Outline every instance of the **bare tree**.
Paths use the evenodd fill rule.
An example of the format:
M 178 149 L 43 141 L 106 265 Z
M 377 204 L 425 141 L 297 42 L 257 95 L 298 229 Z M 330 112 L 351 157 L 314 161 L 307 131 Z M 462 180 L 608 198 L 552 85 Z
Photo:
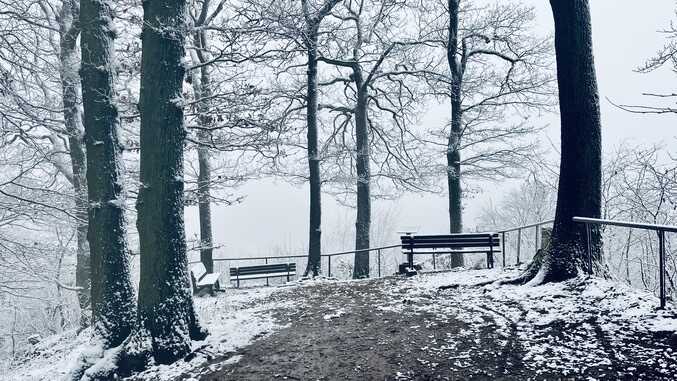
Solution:
M 356 210 L 354 278 L 369 277 L 369 256 L 370 238 L 372 190 L 375 178 L 383 177 L 400 186 L 422 189 L 414 151 L 411 142 L 416 141 L 409 126 L 416 104 L 415 99 L 421 93 L 407 80 L 430 73 L 429 60 L 421 59 L 418 48 L 427 43 L 420 40 L 416 28 L 411 28 L 412 33 L 398 33 L 398 25 L 405 23 L 412 12 L 406 3 L 347 1 L 340 10 L 331 15 L 341 22 L 318 61 L 334 66 L 336 74 L 330 77 L 322 84 L 327 92 L 337 85 L 345 97 L 332 97 L 319 106 L 335 114 L 328 143 L 336 147 L 336 151 L 330 152 L 342 176 L 355 181 Z M 347 127 L 354 127 L 353 142 L 346 140 Z M 371 168 L 373 163 L 379 164 L 374 174 Z
M 8 124 L 5 132 L 16 135 L 15 143 L 24 144 L 31 147 L 58 171 L 73 187 L 72 195 L 65 195 L 74 201 L 73 219 L 78 233 L 76 251 L 76 280 L 83 325 L 88 325 L 89 293 L 89 250 L 87 240 L 87 208 L 86 167 L 80 105 L 79 51 L 77 41 L 80 32 L 78 16 L 79 3 L 68 0 L 53 3 L 45 0 L 30 3 L 8 0 L 1 5 L 12 11 L 3 15 L 0 21 L 3 25 L 0 64 L 3 78 L 0 82 L 0 91 L 6 98 L 2 105 L 2 117 Z
M 587 0 L 564 1 L 560 0 L 551 0 L 555 24 L 555 37 L 561 121 L 561 154 L 558 193 L 555 219 L 550 246 L 542 255 L 535 257 L 526 272 L 514 281 L 518 283 L 532 280 L 538 283 L 565 280 L 576 276 L 580 268 L 587 268 L 585 252 L 586 233 L 584 227 L 572 220 L 574 216 L 597 218 L 601 217 L 601 127 L 597 87 L 593 57 L 590 12 Z M 597 269 L 601 271 L 602 253 L 601 237 L 598 229 L 594 229 L 590 243 L 593 261 Z
M 444 49 L 449 74 L 432 77 L 436 94 L 448 97 L 451 108 L 450 127 L 432 134 L 445 140 L 446 171 L 449 206 L 450 233 L 459 233 L 463 230 L 462 218 L 463 178 L 497 179 L 511 176 L 513 169 L 522 167 L 536 146 L 524 138 L 535 135 L 538 129 L 527 121 L 529 113 L 546 110 L 552 105 L 553 81 L 549 68 L 551 45 L 549 38 L 534 37 L 534 9 L 517 4 L 502 3 L 484 7 L 462 0 L 450 0 L 444 5 L 432 4 L 433 11 L 440 7 L 445 9 L 445 16 L 430 20 L 429 34 Z M 462 256 L 457 256 L 454 265 L 463 265 Z M 513 111 L 518 117 L 505 117 L 508 110 Z M 440 19 L 448 21 L 446 27 L 437 23 Z M 439 12 L 430 12 L 437 17 Z
M 120 181 L 121 164 L 120 160 L 121 148 L 118 138 L 119 118 L 114 99 L 114 37 L 110 3 L 94 0 L 81 0 L 80 12 L 82 64 L 81 71 L 83 94 L 84 117 L 83 122 L 86 134 L 87 173 L 89 212 L 88 240 L 90 245 L 92 277 L 92 313 L 95 330 L 101 335 L 108 346 L 115 347 L 128 337 L 133 325 L 135 312 L 135 296 L 132 288 L 125 231 L 123 188 Z
M 185 68 L 183 64 L 187 11 L 185 2 L 179 0 L 167 2 L 148 2 L 144 4 L 144 22 L 143 27 L 140 106 L 141 116 L 140 144 L 141 148 L 140 167 L 141 187 L 137 201 L 138 218 L 137 223 L 140 241 L 140 278 L 138 308 L 138 320 L 134 335 L 128 343 L 124 366 L 134 369 L 145 366 L 152 356 L 156 363 L 168 364 L 184 356 L 190 351 L 190 339 L 203 339 L 207 334 L 199 325 L 195 312 L 188 282 L 184 216 L 183 148 L 185 137 L 182 92 Z

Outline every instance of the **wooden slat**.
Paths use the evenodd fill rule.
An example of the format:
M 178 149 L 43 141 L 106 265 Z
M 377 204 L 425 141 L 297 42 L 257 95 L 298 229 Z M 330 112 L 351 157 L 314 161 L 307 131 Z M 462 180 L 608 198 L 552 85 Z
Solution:
M 463 248 L 492 247 L 498 247 L 499 243 L 494 241 L 491 245 L 489 242 L 480 243 L 482 242 L 477 242 L 475 243 L 418 243 L 402 245 L 402 250 L 407 250 L 425 248 L 429 249 L 438 248 Z
M 435 235 L 423 235 L 405 236 L 401 236 L 401 240 L 410 239 L 434 239 L 438 238 L 447 239 L 476 238 L 481 237 L 485 238 L 489 237 L 490 233 L 463 233 L 461 234 Z M 498 233 L 493 233 L 492 236 L 494 237 L 498 237 Z
M 230 268 L 230 276 L 237 276 L 239 270 L 239 275 L 244 275 L 263 274 L 270 273 L 293 272 L 296 270 L 296 263 L 283 263 L 279 264 L 258 265 L 252 266 L 244 266 L 237 268 Z
M 457 245 L 466 244 L 470 245 L 475 244 L 489 244 L 490 241 L 494 245 L 499 244 L 500 240 L 496 238 L 490 240 L 486 237 L 482 239 L 467 239 L 455 240 L 437 239 L 421 240 L 403 241 L 402 246 L 414 244 L 434 244 L 438 243 L 443 244 L 459 244 Z
M 454 251 L 450 250 L 434 251 L 414 251 L 413 254 L 416 255 L 427 255 L 436 254 L 440 255 L 453 254 L 483 254 L 489 252 L 489 251 L 490 250 L 487 249 L 483 250 L 464 250 Z M 493 251 L 494 254 L 501 253 L 500 251 Z

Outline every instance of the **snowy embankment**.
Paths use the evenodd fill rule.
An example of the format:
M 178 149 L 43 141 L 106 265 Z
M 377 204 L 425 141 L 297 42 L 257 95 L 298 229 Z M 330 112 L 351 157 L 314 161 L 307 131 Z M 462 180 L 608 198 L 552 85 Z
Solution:
M 155 365 L 132 379 L 158 380 L 187 379 L 205 369 L 210 360 L 225 357 L 259 337 L 282 327 L 274 321 L 270 313 L 279 308 L 289 308 L 293 306 L 294 301 L 284 297 L 284 287 L 229 289 L 215 297 L 195 297 L 195 304 L 201 321 L 211 333 L 204 342 L 194 342 L 194 354 L 189 361 L 179 361 L 171 365 Z M 69 380 L 71 371 L 81 362 L 83 357 L 100 357 L 103 353 L 99 345 L 91 342 L 91 330 L 87 329 L 78 334 L 74 331 L 47 338 L 38 343 L 23 361 L 15 363 L 8 371 L 0 375 L 0 380 L 28 380 L 42 381 Z
M 389 278 L 378 280 L 340 281 L 324 279 L 291 283 L 291 287 L 270 287 L 231 289 L 215 297 L 196 298 L 198 313 L 211 334 L 205 341 L 195 343 L 195 356 L 168 366 L 155 366 L 131 379 L 138 380 L 196 379 L 211 374 L 224 375 L 237 370 L 251 372 L 246 380 L 266 379 L 262 364 L 271 364 L 271 373 L 309 371 L 329 357 L 336 363 L 330 369 L 342 368 L 368 353 L 354 353 L 356 348 L 369 348 L 368 356 L 387 362 L 374 362 L 368 374 L 366 366 L 345 374 L 346 379 L 363 379 L 369 375 L 409 380 L 419 375 L 453 375 L 531 378 L 561 376 L 579 378 L 599 378 L 668 379 L 677 374 L 677 317 L 674 306 L 662 311 L 655 309 L 659 302 L 654 296 L 612 281 L 581 277 L 565 282 L 534 287 L 499 285 L 491 282 L 516 276 L 517 272 L 494 269 L 454 271 L 424 274 L 410 278 Z M 72 333 L 42 340 L 24 363 L 17 364 L 5 377 L 11 380 L 62 380 L 83 355 L 92 350 L 88 331 L 76 336 Z M 254 357 L 268 354 L 278 359 L 273 362 Z M 332 374 L 296 374 L 296 376 L 328 377 Z M 373 340 L 384 343 L 394 340 L 393 344 L 374 346 Z M 288 357 L 289 369 L 282 367 L 284 355 Z M 305 358 L 309 363 L 302 367 L 297 363 Z M 315 352 L 332 356 L 314 358 Z M 367 326 L 368 334 L 355 334 Z M 403 352 L 411 354 L 401 358 Z

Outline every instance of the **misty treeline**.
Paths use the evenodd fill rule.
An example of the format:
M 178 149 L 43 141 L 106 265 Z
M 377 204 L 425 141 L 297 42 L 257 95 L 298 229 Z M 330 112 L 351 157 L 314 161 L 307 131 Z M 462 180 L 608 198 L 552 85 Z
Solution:
M 666 222 L 675 196 L 674 158 L 638 148 L 618 156 L 618 171 L 599 182 L 599 115 L 594 70 L 578 74 L 576 60 L 592 68 L 592 51 L 575 43 L 589 39 L 589 14 L 553 4 L 556 21 L 560 20 L 557 56 L 553 37 L 536 31 L 534 10 L 517 2 L 456 0 L 194 0 L 188 1 L 0 0 L 0 302 L 0 348 L 12 357 L 25 350 L 28 338 L 91 327 L 102 336 L 105 347 L 122 346 L 118 359 L 129 369 L 140 369 L 151 360 L 168 363 L 187 354 L 190 340 L 205 336 L 193 311 L 186 270 L 187 250 L 196 250 L 209 272 L 213 269 L 213 248 L 229 239 L 211 230 L 211 206 L 242 201 L 235 187 L 249 180 L 271 176 L 309 186 L 308 276 L 321 274 L 323 194 L 355 208 L 354 250 L 373 247 L 372 200 L 396 197 L 407 191 L 448 194 L 449 232 L 463 231 L 463 200 L 481 182 L 532 176 L 529 192 L 544 184 L 542 217 L 553 217 L 558 174 L 570 180 L 579 174 L 574 169 L 543 165 L 547 149 L 538 142 L 539 116 L 558 110 L 556 66 L 573 69 L 558 74 L 575 78 L 558 87 L 563 126 L 574 125 L 587 134 L 563 136 L 562 157 L 581 157 L 575 139 L 584 139 L 590 174 L 583 182 L 603 189 L 600 199 L 579 203 L 573 190 L 559 215 L 560 222 L 576 211 L 596 209 L 631 219 Z M 655 282 L 642 268 L 651 265 L 647 249 L 636 255 L 629 245 L 641 242 L 639 233 L 628 234 L 624 259 L 615 255 L 608 265 L 651 287 Z M 199 209 L 200 238 L 186 241 L 182 208 L 195 205 Z M 580 228 L 556 223 L 554 237 L 565 245 L 580 239 Z M 369 254 L 361 251 L 350 267 L 355 278 L 369 277 Z M 512 202 L 515 213 L 495 215 L 493 227 L 533 213 Z M 640 70 L 674 62 L 668 46 Z M 579 83 L 588 83 L 589 97 L 576 96 Z M 546 263 L 565 264 L 568 253 Z M 576 269 L 562 268 L 549 274 L 572 274 Z M 422 118 L 427 112 L 442 116 L 429 121 Z M 587 7 L 587 1 L 573 1 L 571 7 Z M 644 198 L 632 199 L 632 188 Z M 652 169 L 639 163 L 654 160 Z M 582 28 L 561 28 L 569 22 Z M 574 120 L 582 112 L 589 119 Z

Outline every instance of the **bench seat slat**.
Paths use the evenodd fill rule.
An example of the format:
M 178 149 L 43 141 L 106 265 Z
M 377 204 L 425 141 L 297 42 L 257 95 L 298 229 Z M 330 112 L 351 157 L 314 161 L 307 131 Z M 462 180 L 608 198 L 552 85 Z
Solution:
M 198 287 L 202 287 L 214 285 L 219 279 L 220 274 L 218 273 L 208 273 L 198 281 L 197 284 Z
M 487 253 L 487 250 L 464 250 L 460 251 L 454 250 L 442 250 L 438 251 L 414 251 L 413 254 L 416 255 L 421 255 L 442 254 L 474 254 Z M 498 254 L 502 252 L 499 250 L 494 250 L 493 253 Z M 409 253 L 408 251 L 403 253 L 405 254 Z
M 233 267 L 236 268 L 240 268 L 240 270 L 251 270 L 255 271 L 258 270 L 279 269 L 284 269 L 286 270 L 288 266 L 287 264 L 270 264 L 268 265 L 261 265 L 247 266 Z
M 488 242 L 491 238 L 491 241 L 497 241 L 500 239 L 497 237 L 480 237 L 476 238 L 461 238 L 457 239 L 449 238 L 438 238 L 416 239 L 402 239 L 402 243 L 421 242 L 428 242 L 432 243 L 437 242 Z
M 453 239 L 476 238 L 488 238 L 490 234 L 486 233 L 476 234 L 458 234 L 436 235 L 421 235 L 405 236 L 401 236 L 401 240 L 409 239 L 413 239 L 417 240 L 422 239 Z M 494 233 L 490 235 L 493 237 L 499 237 L 498 233 Z
M 403 244 L 402 249 L 408 250 L 413 248 L 415 250 L 418 248 L 432 249 L 435 248 L 464 248 L 493 247 L 498 247 L 500 243 L 493 243 L 486 242 L 484 243 L 425 243 Z
M 287 275 L 292 276 L 296 275 L 296 272 L 294 271 L 287 273 L 286 271 L 284 272 L 267 273 L 263 274 L 252 274 L 244 275 L 240 274 L 239 277 L 240 280 L 255 279 L 269 278 L 278 277 L 286 277 Z M 231 281 L 235 281 L 237 279 L 233 277 L 232 276 Z
M 286 264 L 282 264 L 278 265 L 277 264 L 273 265 L 251 266 L 247 266 L 236 268 L 230 268 L 230 273 L 232 277 L 238 274 L 238 270 L 240 275 L 253 274 L 259 274 L 275 272 L 280 272 L 295 271 L 296 269 L 295 264 L 288 265 Z

